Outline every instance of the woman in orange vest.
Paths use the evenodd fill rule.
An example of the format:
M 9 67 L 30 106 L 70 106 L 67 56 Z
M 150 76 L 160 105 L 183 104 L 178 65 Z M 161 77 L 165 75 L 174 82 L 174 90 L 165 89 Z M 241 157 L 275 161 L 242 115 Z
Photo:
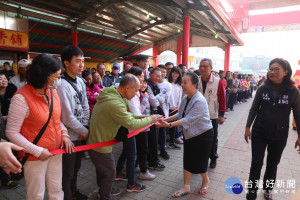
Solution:
M 242 80 L 242 84 L 243 98 L 242 102 L 247 102 L 247 96 L 248 84 L 245 76 L 244 78 L 243 76 Z
M 47 187 L 49 199 L 63 200 L 64 196 L 62 189 L 62 154 L 52 155 L 49 150 L 61 149 L 64 145 L 68 154 L 73 152 L 74 146 L 70 139 L 66 128 L 61 122 L 61 112 L 60 101 L 55 89 L 60 85 L 60 76 L 62 64 L 59 60 L 46 54 L 43 54 L 36 57 L 31 64 L 26 73 L 27 84 L 17 91 L 11 101 L 7 124 L 6 135 L 12 142 L 23 148 L 23 152 L 19 152 L 19 156 L 24 159 L 28 154 L 28 158 L 24 166 L 24 174 L 27 192 L 26 199 L 44 199 L 45 184 Z M 42 135 L 37 143 L 35 141 L 38 135 Z M 45 127 L 44 132 L 42 127 Z

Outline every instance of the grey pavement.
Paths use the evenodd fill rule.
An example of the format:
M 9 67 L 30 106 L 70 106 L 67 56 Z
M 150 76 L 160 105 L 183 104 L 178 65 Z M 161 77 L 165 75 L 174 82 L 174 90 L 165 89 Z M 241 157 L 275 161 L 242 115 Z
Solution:
M 194 200 L 198 199 L 231 200 L 238 200 L 245 199 L 245 187 L 241 194 L 229 194 L 225 189 L 224 184 L 227 179 L 231 177 L 235 177 L 239 178 L 243 186 L 249 175 L 251 160 L 251 146 L 244 141 L 244 131 L 249 109 L 253 100 L 249 98 L 248 102 L 235 106 L 233 111 L 228 112 L 226 120 L 224 124 L 219 126 L 219 157 L 216 169 L 209 169 L 210 185 L 208 194 L 202 196 L 198 194 L 202 179 L 200 175 L 193 175 L 191 181 L 191 194 L 180 198 Z M 126 181 L 118 181 L 114 183 L 114 187 L 120 188 L 122 193 L 112 199 L 116 200 L 120 199 L 125 200 L 157 200 L 172 199 L 171 195 L 183 186 L 183 150 L 167 149 L 171 159 L 165 161 L 160 157 L 161 161 L 166 167 L 164 171 L 150 171 L 158 177 L 152 181 L 138 180 L 136 181 L 147 186 L 146 191 L 138 193 L 128 193 L 126 190 Z M 286 184 L 284 188 L 280 188 L 282 184 L 276 184 L 273 193 L 273 200 L 299 200 L 300 196 L 296 197 L 291 193 L 300 191 L 296 189 L 300 182 L 300 161 L 298 152 L 294 148 L 294 144 L 296 140 L 297 136 L 296 132 L 290 129 L 289 139 L 278 168 L 278 174 L 277 179 Z M 83 159 L 78 180 L 78 187 L 81 192 L 90 196 L 89 200 L 96 200 L 98 188 L 96 182 L 95 169 L 91 161 Z M 0 189 L 0 200 L 17 200 L 25 199 L 26 192 L 24 180 L 20 180 L 20 186 L 16 189 Z M 113 150 L 116 161 L 122 149 L 122 142 L 114 146 Z M 294 180 L 296 184 L 292 184 L 287 190 L 287 181 Z M 264 199 L 262 193 L 259 193 L 257 199 Z M 265 164 L 262 170 L 262 178 L 265 168 Z M 44 198 L 47 199 L 47 194 Z

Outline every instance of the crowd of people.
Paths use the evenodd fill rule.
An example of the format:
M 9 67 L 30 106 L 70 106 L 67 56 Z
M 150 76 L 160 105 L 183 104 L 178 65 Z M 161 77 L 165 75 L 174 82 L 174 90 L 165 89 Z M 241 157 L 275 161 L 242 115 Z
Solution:
M 245 135 L 245 141 L 252 140 L 252 160 L 249 181 L 259 180 L 265 149 L 268 148 L 268 159 L 264 182 L 276 178 L 277 166 L 286 143 L 289 124 L 289 114 L 293 109 L 296 125 L 300 134 L 300 96 L 299 91 L 291 80 L 292 71 L 288 62 L 282 59 L 271 60 L 267 77 L 259 77 L 235 72 L 213 71 L 212 59 L 205 58 L 200 61 L 198 69 L 188 69 L 182 64 L 175 66 L 171 62 L 152 68 L 148 67 L 148 56 L 138 55 L 135 63 L 124 61 L 122 73 L 118 62 L 113 64 L 111 73 L 106 73 L 105 63 L 99 63 L 96 68 L 84 70 L 84 54 L 79 47 L 68 46 L 61 52 L 61 60 L 46 54 L 42 54 L 34 58 L 31 64 L 26 58 L 18 62 L 19 75 L 15 76 L 8 63 L 4 63 L 4 68 L 0 73 L 1 118 L 0 123 L 1 139 L 12 142 L 0 142 L 0 175 L 2 187 L 16 188 L 19 184 L 8 177 L 8 172 L 20 173 L 23 167 L 26 189 L 26 199 L 43 199 L 46 186 L 49 199 L 81 200 L 89 198 L 77 189 L 77 177 L 82 157 L 90 158 L 96 169 L 96 178 L 99 188 L 98 199 L 106 200 L 120 193 L 120 188 L 113 188 L 113 182 L 120 180 L 127 181 L 126 191 L 131 192 L 143 192 L 147 187 L 137 182 L 135 174 L 137 165 L 140 170 L 137 179 L 153 181 L 156 177 L 152 170 L 163 171 L 166 167 L 161 160 L 172 159 L 168 151 L 184 148 L 183 165 L 184 182 L 182 187 L 171 196 L 177 198 L 190 193 L 190 182 L 192 174 L 200 174 L 203 178 L 198 194 L 203 195 L 208 193 L 210 181 L 207 169 L 217 167 L 218 151 L 218 126 L 225 122 L 227 112 L 233 111 L 234 106 L 242 103 L 253 97 L 253 92 L 257 90 L 248 118 Z M 83 152 L 73 152 L 76 146 L 110 141 L 116 139 L 123 142 L 123 150 L 116 162 L 112 151 L 114 146 L 110 145 Z M 272 187 L 264 185 L 266 200 L 272 199 Z M 253 187 L 247 196 L 248 200 L 256 199 L 257 187 Z M 65 148 L 67 153 L 52 155 L 51 150 Z M 148 127 L 133 137 L 127 137 L 132 131 Z M 17 150 L 21 165 L 11 152 L 11 149 Z M 295 142 L 295 147 L 300 146 L 300 138 Z M 126 161 L 126 173 L 123 169 Z M 251 132 L 250 127 L 255 119 Z

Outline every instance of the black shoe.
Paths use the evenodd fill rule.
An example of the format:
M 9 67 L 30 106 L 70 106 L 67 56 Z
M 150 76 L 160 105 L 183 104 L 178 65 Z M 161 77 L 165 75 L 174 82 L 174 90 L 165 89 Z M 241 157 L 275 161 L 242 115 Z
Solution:
M 231 109 L 229 110 L 233 111 L 235 110 Z
M 162 164 L 158 163 L 154 166 L 149 166 L 148 168 L 153 170 L 162 171 L 164 170 L 165 166 Z
M 161 151 L 160 155 L 163 159 L 168 160 L 170 158 L 169 154 L 165 151 Z
M 111 195 L 114 196 L 116 196 L 120 194 L 121 192 L 122 191 L 118 188 L 116 188 L 112 187 L 111 191 Z
M 256 191 L 252 190 L 250 191 L 249 189 L 248 192 L 246 195 L 246 199 L 249 200 L 256 200 L 257 199 L 257 195 Z
M 181 147 L 174 143 L 170 143 L 169 146 L 169 148 L 174 149 L 180 150 L 181 148 Z
M 87 200 L 89 197 L 83 194 L 78 191 L 73 193 L 72 194 L 72 199 L 75 200 Z
M 142 185 L 138 183 L 134 184 L 136 185 L 130 186 L 131 185 L 127 184 L 127 192 L 140 192 L 145 191 L 146 187 L 145 185 Z
M 111 191 L 111 195 L 114 196 L 116 196 L 120 194 L 121 192 L 122 191 L 118 188 L 116 188 L 112 187 Z M 97 199 L 100 199 L 100 189 L 97 195 Z
M 212 168 L 212 169 L 216 167 L 216 160 L 211 160 L 210 164 L 210 168 Z

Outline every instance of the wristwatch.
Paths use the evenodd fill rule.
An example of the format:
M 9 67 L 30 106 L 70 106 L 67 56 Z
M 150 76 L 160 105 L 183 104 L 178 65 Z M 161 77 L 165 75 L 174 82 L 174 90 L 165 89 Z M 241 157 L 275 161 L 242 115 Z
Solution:
M 172 123 L 170 121 L 169 123 L 169 127 L 172 127 Z

